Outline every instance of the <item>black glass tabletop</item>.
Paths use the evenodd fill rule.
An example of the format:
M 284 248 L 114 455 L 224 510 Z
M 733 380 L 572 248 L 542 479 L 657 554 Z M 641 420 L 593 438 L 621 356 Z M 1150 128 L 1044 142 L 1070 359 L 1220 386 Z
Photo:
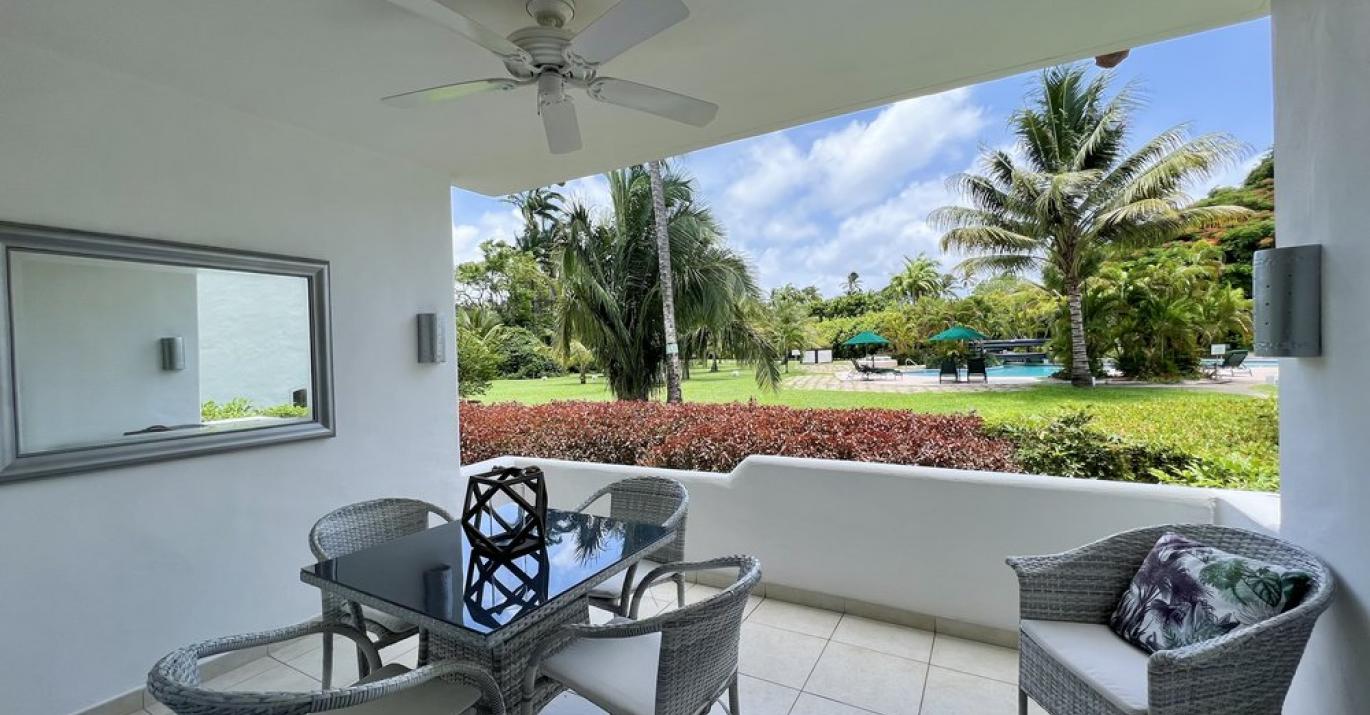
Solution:
M 304 568 L 303 579 L 325 588 L 330 583 L 480 634 L 490 634 L 582 585 L 613 572 L 614 567 L 643 557 L 668 540 L 670 531 L 658 525 L 633 523 L 576 512 L 548 510 L 546 545 L 528 554 L 504 559 L 473 548 L 460 522 L 449 523 Z

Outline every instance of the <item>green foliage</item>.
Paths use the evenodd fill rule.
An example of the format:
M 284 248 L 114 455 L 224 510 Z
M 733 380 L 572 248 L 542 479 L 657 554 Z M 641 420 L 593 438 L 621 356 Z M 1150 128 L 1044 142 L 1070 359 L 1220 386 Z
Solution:
M 539 335 L 549 334 L 552 328 L 552 307 L 555 301 L 555 283 L 539 262 L 539 255 L 501 242 L 485 241 L 479 246 L 483 256 L 480 260 L 459 264 L 455 270 L 458 308 L 481 310 L 494 313 L 497 322 L 530 330 Z
M 880 293 L 867 292 L 858 290 L 825 300 L 812 306 L 810 310 L 812 316 L 821 319 L 850 318 L 885 309 L 890 303 L 890 299 Z
M 1019 424 L 1001 425 L 994 429 L 994 433 L 1015 443 L 1017 459 L 1028 472 L 1066 477 L 1156 483 L 1159 479 L 1158 475 L 1189 467 L 1194 460 L 1179 452 L 1165 447 L 1130 441 L 1094 428 L 1092 415 L 1082 410 L 1068 412 L 1043 424 Z
M 954 277 L 941 272 L 940 262 L 921 253 L 915 258 L 904 257 L 904 268 L 892 277 L 889 283 L 882 293 L 893 300 L 911 303 L 925 297 L 942 297 L 948 295 L 957 281 Z
M 501 376 L 522 379 L 533 379 L 562 374 L 562 369 L 552 349 L 531 331 L 525 328 L 505 326 L 495 334 L 493 342 L 489 346 L 498 357 L 497 369 Z
M 212 400 L 204 402 L 201 409 L 201 416 L 204 421 L 215 421 L 248 417 L 252 416 L 256 413 L 249 401 L 245 398 L 238 397 L 231 400 L 221 405 Z
M 573 209 L 561 254 L 557 330 L 560 345 L 577 339 L 593 353 L 615 395 L 622 399 L 645 400 L 662 387 L 666 355 L 660 276 L 649 173 L 637 166 L 607 174 L 613 210 L 611 219 L 596 223 L 585 211 Z M 726 245 L 721 228 L 707 206 L 695 196 L 693 180 L 668 168 L 663 180 L 677 333 L 683 346 L 706 346 L 753 365 L 757 384 L 775 390 L 780 380 L 777 351 L 765 334 L 758 287 L 744 256 Z
M 484 394 L 494 379 L 499 376 L 500 358 L 476 329 L 458 327 L 456 336 L 458 372 L 458 393 L 464 400 Z M 498 339 L 503 330 L 497 330 L 488 333 L 489 339 Z
M 1273 153 L 1267 153 L 1239 187 L 1217 187 L 1195 205 L 1206 206 L 1225 204 L 1241 206 L 1253 211 L 1250 215 L 1230 222 L 1191 233 L 1188 238 L 1217 246 L 1222 249 L 1224 262 L 1228 268 L 1223 277 L 1224 282 L 1233 287 L 1241 289 L 1247 298 L 1251 295 L 1251 264 L 1254 251 L 1275 247 L 1274 190 L 1274 164 Z
M 204 402 L 201 407 L 201 419 L 206 422 L 245 418 L 257 416 L 280 418 L 300 418 L 312 416 L 310 407 L 285 404 L 256 409 L 247 398 L 237 397 L 221 405 L 212 400 Z

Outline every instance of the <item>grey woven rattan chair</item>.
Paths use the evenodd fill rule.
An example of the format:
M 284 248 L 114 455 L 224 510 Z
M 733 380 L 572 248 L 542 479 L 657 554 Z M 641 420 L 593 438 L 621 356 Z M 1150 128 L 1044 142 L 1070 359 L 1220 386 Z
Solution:
M 553 679 L 613 715 L 702 715 L 727 692 L 730 714 L 739 715 L 737 672 L 740 629 L 748 595 L 761 578 L 760 563 L 751 556 L 731 556 L 704 562 L 671 564 L 654 569 L 636 588 L 630 611 L 635 618 L 641 601 L 650 587 L 681 573 L 717 569 L 737 569 L 735 583 L 708 599 L 640 621 L 619 617 L 604 625 L 574 624 L 562 627 L 534 648 L 525 680 L 522 715 L 534 715 L 532 694 L 540 675 Z
M 674 480 L 656 477 L 634 477 L 609 484 L 594 493 L 575 510 L 585 512 L 596 502 L 606 496 L 610 499 L 608 516 L 625 521 L 660 524 L 675 531 L 672 541 L 654 553 L 651 559 L 637 563 L 595 587 L 590 594 L 591 604 L 626 616 L 635 577 L 639 570 L 648 571 L 663 563 L 683 561 L 684 557 L 686 526 L 689 499 L 687 490 L 682 484 Z M 677 573 L 672 575 L 677 591 L 677 605 L 684 606 L 684 577 Z
M 437 506 L 420 500 L 397 498 L 384 498 L 351 504 L 330 512 L 315 523 L 309 534 L 310 547 L 316 559 L 321 561 L 338 557 L 429 528 L 430 514 L 449 522 L 453 519 L 449 513 Z M 377 648 L 383 648 L 418 634 L 420 639 L 418 665 L 424 665 L 428 658 L 426 633 L 398 618 L 348 601 L 325 592 L 322 597 L 324 622 L 349 623 L 373 635 L 373 642 Z M 324 634 L 322 684 L 326 689 L 331 683 L 333 660 L 333 638 L 331 634 Z M 358 651 L 358 673 L 363 676 L 369 674 L 368 664 Z
M 1008 558 L 1019 579 L 1021 604 L 1020 653 L 1020 713 L 1026 713 L 1028 696 L 1055 715 L 1080 713 L 1122 715 L 1278 715 L 1316 619 L 1329 606 L 1334 580 L 1325 565 L 1309 552 L 1277 539 L 1241 529 L 1208 525 L 1166 525 L 1127 531 L 1057 555 Z M 1313 577 L 1309 591 L 1295 607 L 1270 619 L 1191 646 L 1147 654 L 1115 636 L 1105 624 L 1155 542 L 1168 531 L 1238 555 L 1305 571 Z
M 147 691 L 178 715 L 296 715 L 337 710 L 348 715 L 451 715 L 464 712 L 479 702 L 492 713 L 502 715 L 505 711 L 504 701 L 492 676 L 471 664 L 449 660 L 409 670 L 398 663 L 381 667 L 379 653 L 364 634 L 345 625 L 313 622 L 272 631 L 212 639 L 178 649 L 160 659 L 148 675 Z M 321 633 L 350 638 L 375 670 L 372 674 L 350 687 L 301 692 L 258 692 L 209 690 L 201 685 L 198 663 L 205 657 Z M 454 675 L 474 685 L 449 681 L 441 678 Z

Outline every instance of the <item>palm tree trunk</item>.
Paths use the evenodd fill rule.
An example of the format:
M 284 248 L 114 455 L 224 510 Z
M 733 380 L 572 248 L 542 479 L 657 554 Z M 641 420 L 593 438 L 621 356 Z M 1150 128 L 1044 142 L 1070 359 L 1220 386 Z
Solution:
M 673 276 L 672 272 L 670 246 L 662 173 L 662 161 L 656 160 L 649 163 L 649 170 L 656 234 L 666 346 L 667 403 L 682 403 L 683 399 L 681 388 L 679 353 L 675 321 Z
M 1080 286 L 1077 280 L 1069 279 L 1066 284 L 1070 323 L 1071 341 L 1071 367 L 1070 371 L 1072 384 L 1077 387 L 1093 387 L 1093 382 L 1088 357 Z

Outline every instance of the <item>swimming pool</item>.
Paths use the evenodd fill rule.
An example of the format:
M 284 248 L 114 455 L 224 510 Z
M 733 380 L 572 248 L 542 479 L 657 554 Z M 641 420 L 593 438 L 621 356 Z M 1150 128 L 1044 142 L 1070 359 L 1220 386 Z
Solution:
M 1037 379 L 1049 377 L 1062 369 L 1060 365 L 1047 363 L 1041 364 L 1021 364 L 1015 363 L 989 367 L 987 371 L 989 377 L 1016 378 L 1032 378 Z M 939 371 L 935 369 L 922 369 L 920 370 L 903 370 L 903 374 L 918 376 L 937 376 Z M 960 372 L 965 375 L 965 369 L 963 365 Z

